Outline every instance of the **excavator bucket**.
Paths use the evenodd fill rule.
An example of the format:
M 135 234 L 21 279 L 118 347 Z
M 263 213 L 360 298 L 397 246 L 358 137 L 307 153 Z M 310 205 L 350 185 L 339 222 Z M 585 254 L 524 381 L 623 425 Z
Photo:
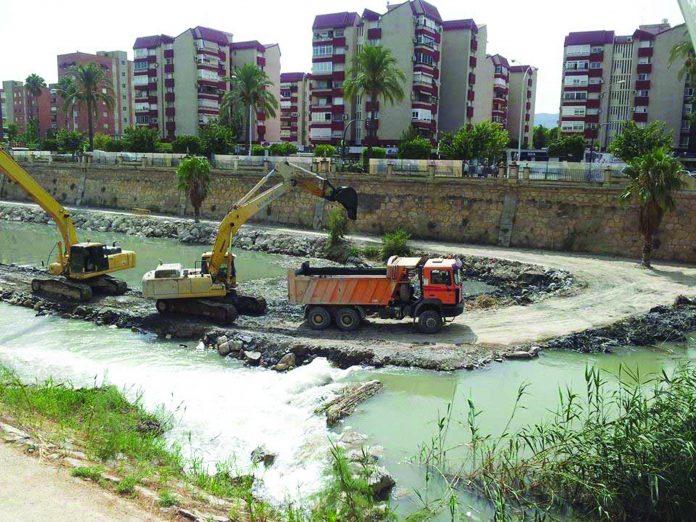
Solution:
M 330 201 L 334 201 L 339 203 L 346 209 L 348 217 L 352 220 L 357 220 L 358 198 L 357 192 L 351 187 L 338 187 L 333 190 L 327 199 Z

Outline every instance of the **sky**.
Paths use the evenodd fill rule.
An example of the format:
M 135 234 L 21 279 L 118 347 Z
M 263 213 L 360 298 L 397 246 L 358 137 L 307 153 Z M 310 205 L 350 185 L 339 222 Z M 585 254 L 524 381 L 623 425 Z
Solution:
M 50 83 L 57 80 L 56 55 L 75 51 L 126 50 L 132 59 L 132 46 L 136 37 L 162 33 L 175 36 L 192 26 L 202 25 L 233 33 L 235 41 L 258 40 L 262 43 L 280 43 L 283 72 L 308 71 L 311 66 L 311 28 L 315 14 L 345 11 L 361 12 L 365 7 L 381 13 L 386 11 L 386 0 L 259 0 L 254 2 L 234 0 L 201 0 L 194 2 L 171 0 L 121 0 L 109 4 L 92 0 L 65 0 L 57 9 L 55 1 L 37 0 L 30 3 L 0 0 L 0 80 L 24 80 L 30 73 L 38 73 Z M 684 22 L 677 0 L 585 0 L 572 2 L 564 0 L 432 0 L 445 20 L 471 18 L 479 25 L 485 24 L 488 28 L 487 52 L 539 67 L 536 113 L 557 113 L 560 96 L 563 39 L 567 32 L 589 30 L 614 30 L 619 34 L 632 34 L 639 24 L 657 23 L 666 18 L 673 26 Z

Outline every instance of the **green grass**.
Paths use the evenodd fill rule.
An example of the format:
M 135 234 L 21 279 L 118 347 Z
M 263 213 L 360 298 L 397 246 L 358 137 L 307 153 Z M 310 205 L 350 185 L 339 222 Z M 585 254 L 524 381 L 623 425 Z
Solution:
M 158 503 L 163 507 L 170 507 L 176 505 L 177 500 L 174 494 L 166 489 L 162 489 L 159 493 Z
M 101 481 L 103 469 L 101 467 L 97 467 L 79 466 L 80 467 L 73 468 L 71 472 L 71 476 L 91 480 L 95 482 Z
M 401 228 L 399 228 L 392 232 L 384 234 L 382 241 L 382 247 L 381 252 L 383 261 L 387 261 L 391 256 L 407 256 L 411 254 L 411 250 L 407 243 L 410 239 L 410 234 Z
M 139 480 L 136 476 L 128 475 L 119 482 L 116 486 L 116 492 L 121 495 L 126 496 L 130 496 L 134 495 L 135 491 L 135 486 L 139 484 Z

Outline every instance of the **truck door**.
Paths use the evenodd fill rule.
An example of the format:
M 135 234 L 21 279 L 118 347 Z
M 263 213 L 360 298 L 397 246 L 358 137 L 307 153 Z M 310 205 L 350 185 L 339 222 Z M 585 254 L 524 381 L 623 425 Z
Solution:
M 429 274 L 427 273 L 424 274 L 424 299 L 438 299 L 442 304 L 451 305 L 456 304 L 457 300 L 456 291 L 451 271 L 446 269 L 432 269 Z

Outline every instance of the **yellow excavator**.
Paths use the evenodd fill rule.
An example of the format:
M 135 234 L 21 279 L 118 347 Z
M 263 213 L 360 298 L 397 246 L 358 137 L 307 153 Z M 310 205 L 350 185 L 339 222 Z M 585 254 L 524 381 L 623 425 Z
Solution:
M 107 275 L 112 272 L 134 268 L 136 261 L 135 252 L 125 251 L 115 245 L 109 246 L 101 243 L 89 242 L 79 242 L 76 230 L 69 212 L 61 205 L 39 184 L 6 152 L 0 149 L 0 170 L 4 172 L 9 179 L 16 183 L 55 221 L 63 240 L 57 243 L 57 261 L 49 264 L 48 271 L 51 275 L 60 277 L 45 279 L 34 279 L 31 284 L 32 290 L 56 297 L 80 301 L 87 301 L 91 299 L 94 291 L 111 295 L 121 295 L 127 291 L 126 283 Z
M 145 274 L 142 281 L 143 296 L 156 300 L 156 308 L 161 313 L 172 313 L 205 317 L 224 323 L 231 323 L 235 321 L 239 313 L 246 315 L 262 315 L 266 310 L 266 301 L 262 298 L 241 295 L 236 290 L 237 285 L 234 261 L 235 255 L 228 251 L 233 238 L 244 223 L 267 205 L 292 190 L 299 189 L 326 200 L 339 203 L 345 208 L 350 219 L 355 220 L 357 216 L 358 197 L 356 191 L 349 187 L 334 187 L 327 179 L 296 165 L 284 161 L 279 163 L 244 196 L 234 206 L 221 222 L 218 229 L 213 250 L 202 255 L 200 268 L 184 268 L 178 263 L 162 264 Z M 267 182 L 276 175 L 282 178 L 278 183 L 262 191 Z

